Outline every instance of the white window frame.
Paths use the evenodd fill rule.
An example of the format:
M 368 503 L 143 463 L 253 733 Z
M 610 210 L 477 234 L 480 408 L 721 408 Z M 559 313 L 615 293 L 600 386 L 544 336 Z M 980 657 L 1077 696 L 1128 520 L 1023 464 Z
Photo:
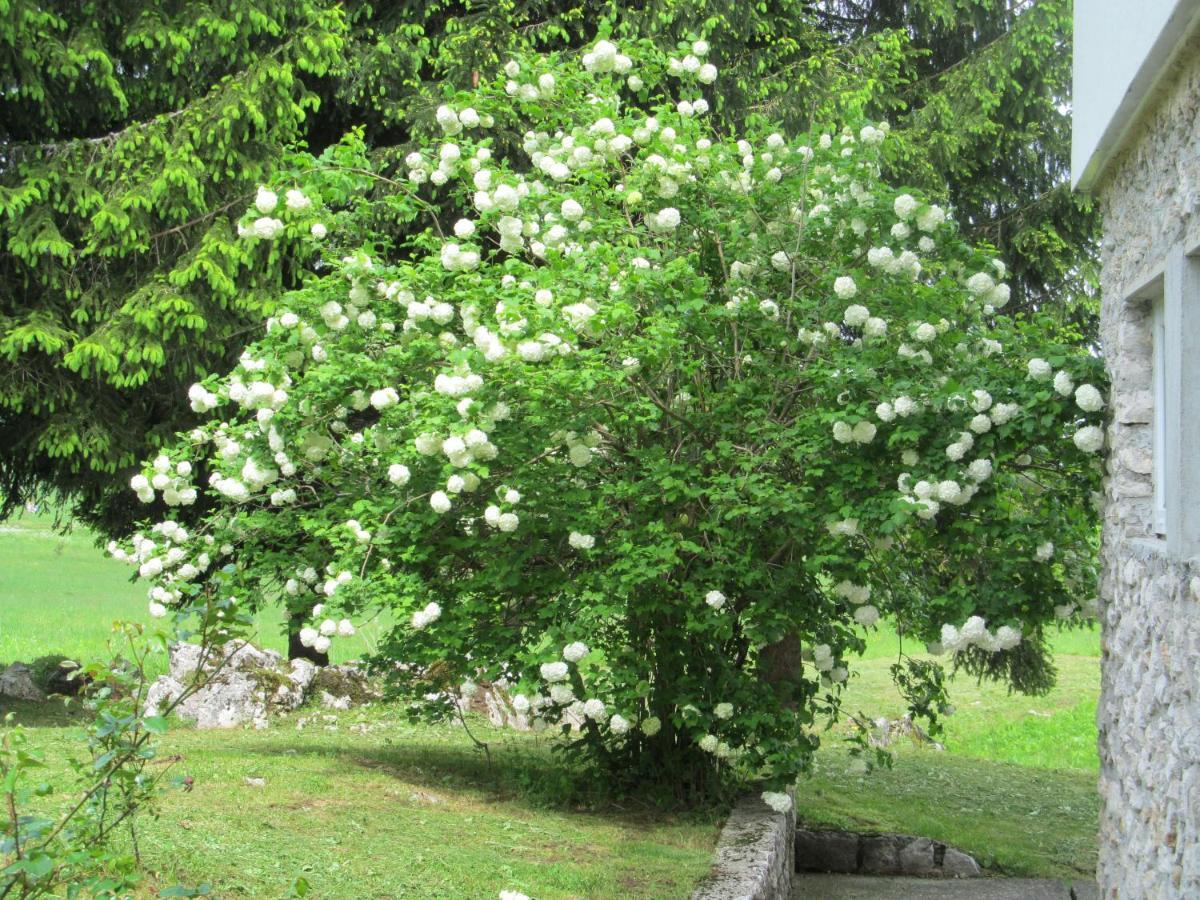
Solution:
M 1159 399 L 1159 375 L 1155 374 L 1155 437 L 1154 476 L 1156 505 L 1161 492 L 1164 517 L 1163 530 L 1168 556 L 1178 559 L 1200 558 L 1200 245 L 1188 248 L 1179 245 L 1168 254 L 1162 282 L 1161 331 L 1156 323 L 1154 333 L 1155 373 L 1161 373 L 1161 403 Z M 1161 437 L 1159 433 L 1159 409 L 1161 413 Z
M 1167 535 L 1167 499 L 1171 494 L 1170 469 L 1165 463 L 1169 414 L 1167 361 L 1169 356 L 1166 346 L 1165 296 L 1161 293 L 1149 300 L 1152 353 L 1152 400 L 1153 404 L 1152 425 L 1153 493 L 1153 532 L 1161 538 Z

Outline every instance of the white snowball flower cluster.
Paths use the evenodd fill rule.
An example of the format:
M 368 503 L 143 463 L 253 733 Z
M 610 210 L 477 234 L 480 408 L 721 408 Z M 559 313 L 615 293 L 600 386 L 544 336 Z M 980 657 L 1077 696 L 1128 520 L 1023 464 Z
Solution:
M 985 620 L 979 616 L 972 616 L 959 628 L 951 624 L 946 624 L 942 627 L 940 644 L 945 652 L 956 653 L 972 645 L 990 652 L 997 652 L 1011 649 L 1021 642 L 1022 637 L 1020 629 L 1009 626 L 1002 626 L 996 630 L 994 634 L 987 629 Z
M 191 484 L 192 464 L 185 460 L 174 463 L 164 454 L 159 454 L 152 462 L 150 475 L 139 473 L 130 479 L 129 485 L 143 504 L 153 502 L 160 492 L 164 503 L 169 506 L 190 506 L 196 501 L 198 494 L 197 489 Z
M 1064 370 L 1061 370 L 1055 374 L 1053 381 L 1053 387 L 1058 394 L 1065 397 L 1071 395 L 1075 387 L 1074 382 L 1069 373 Z
M 441 617 L 442 611 L 440 605 L 435 602 L 430 602 L 425 608 L 414 613 L 412 617 L 412 624 L 413 628 L 419 631 L 424 629 Z
M 574 642 L 564 647 L 562 654 L 563 658 L 568 662 L 577 663 L 587 655 L 588 651 L 588 647 L 582 642 Z
M 837 297 L 844 300 L 854 297 L 858 292 L 858 288 L 853 278 L 849 276 L 840 276 L 834 280 L 834 291 Z M 863 320 L 865 323 L 865 316 Z
M 592 549 L 595 545 L 595 537 L 589 534 L 585 534 L 575 531 L 569 533 L 568 542 L 569 546 L 575 549 Z
M 1086 412 L 1097 412 L 1104 408 L 1105 403 L 1103 396 L 1099 390 L 1094 386 L 1090 384 L 1083 384 L 1076 389 L 1075 394 L 1075 400 L 1080 409 Z
M 582 63 L 585 70 L 594 73 L 606 73 L 627 74 L 632 67 L 632 61 L 628 56 L 621 54 L 616 46 L 607 40 L 600 40 L 593 47 L 591 51 L 585 53 L 582 58 Z
M 1073 442 L 1078 449 L 1086 453 L 1094 453 L 1100 450 L 1104 445 L 1104 431 L 1097 426 L 1088 425 L 1078 429 L 1073 436 Z
M 1049 380 L 1053 375 L 1053 369 L 1048 362 L 1040 358 L 1030 359 L 1027 365 L 1027 369 L 1029 377 L 1036 381 L 1042 381 Z
M 857 585 L 847 580 L 843 580 L 836 585 L 833 590 L 834 594 L 844 599 L 853 604 L 858 605 L 864 604 L 869 600 L 872 591 L 870 585 Z
M 855 304 L 847 307 L 843 314 L 843 321 L 847 326 L 854 327 L 861 327 L 866 325 L 871 319 L 869 311 L 865 306 Z
M 845 444 L 854 443 L 864 444 L 872 441 L 876 437 L 877 427 L 868 420 L 861 420 L 852 426 L 844 421 L 835 422 L 832 429 L 832 433 L 835 441 Z
M 727 599 L 724 593 L 719 590 L 710 590 L 705 596 L 705 603 L 715 610 L 720 610 L 725 604 Z

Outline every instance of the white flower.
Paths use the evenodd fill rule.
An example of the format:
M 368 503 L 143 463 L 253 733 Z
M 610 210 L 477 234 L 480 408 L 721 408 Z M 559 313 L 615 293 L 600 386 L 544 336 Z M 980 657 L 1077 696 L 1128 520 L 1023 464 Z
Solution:
M 149 614 L 155 618 L 161 618 L 167 615 L 167 609 L 162 603 L 156 602 L 151 602 L 149 605 Z
M 1104 433 L 1098 426 L 1086 426 L 1076 431 L 1073 437 L 1074 443 L 1078 449 L 1086 453 L 1095 453 L 1104 446 Z
M 870 317 L 869 310 L 864 306 L 856 304 L 850 306 L 845 309 L 843 317 L 843 322 L 850 327 L 857 327 L 865 325 Z
M 452 503 L 448 495 L 443 491 L 439 490 L 434 492 L 430 498 L 430 504 L 434 511 L 440 514 L 444 514 L 451 509 Z
M 853 441 L 853 428 L 847 423 L 843 421 L 834 422 L 832 433 L 835 441 L 842 443 L 849 443 Z
M 916 220 L 917 227 L 922 231 L 929 232 L 934 230 L 945 221 L 945 213 L 943 209 L 936 205 L 931 205 L 919 213 Z
M 661 729 L 661 721 L 657 716 L 652 716 L 645 719 L 640 726 L 641 730 L 647 737 L 651 737 L 657 734 Z
M 387 476 L 390 482 L 398 486 L 402 486 L 408 482 L 410 478 L 410 470 L 404 465 L 399 463 L 390 465 L 387 471 Z
M 969 642 L 977 642 L 986 637 L 987 633 L 985 621 L 981 616 L 971 616 L 963 625 L 960 631 L 960 637 Z
M 1007 650 L 1018 645 L 1021 641 L 1022 637 L 1021 632 L 1017 629 L 1010 626 L 1002 626 L 995 632 L 994 643 L 997 650 Z
M 853 278 L 849 276 L 839 276 L 834 283 L 834 292 L 841 300 L 849 299 L 853 297 L 857 294 L 858 290 L 857 286 Z
M 943 480 L 937 484 L 935 492 L 939 500 L 952 503 L 959 499 L 962 493 L 962 488 L 955 480 Z
M 893 205 L 893 209 L 896 216 L 902 220 L 906 220 L 912 217 L 916 212 L 920 205 L 916 199 L 908 194 L 902 194 L 896 198 Z
M 584 210 L 581 204 L 573 199 L 569 198 L 562 202 L 561 207 L 562 216 L 569 221 L 578 221 L 584 214 Z
M 789 794 L 782 792 L 768 792 L 761 793 L 761 798 L 765 804 L 777 813 L 788 813 L 792 808 L 792 800 Z
M 561 654 L 566 661 L 576 663 L 588 654 L 588 647 L 581 642 L 574 642 L 565 646 Z
M 973 390 L 971 405 L 976 412 L 981 413 L 985 412 L 993 405 L 993 398 L 986 390 Z
M 1035 555 L 1035 559 L 1040 562 L 1045 562 L 1053 557 L 1055 550 L 1054 542 L 1046 541 L 1041 544 L 1036 548 Z
M 1085 412 L 1094 412 L 1098 411 L 1104 407 L 1104 400 L 1102 395 L 1099 390 L 1092 385 L 1088 384 L 1083 384 L 1076 389 L 1075 394 L 1075 400 L 1077 405 Z
M 855 620 L 861 625 L 868 627 L 874 625 L 878 620 L 880 616 L 878 609 L 874 606 L 870 605 L 865 605 L 857 608 L 854 613 Z
M 1049 363 L 1040 358 L 1030 359 L 1027 365 L 1027 369 L 1029 377 L 1037 381 L 1044 381 L 1049 379 L 1053 375 L 1053 370 Z
M 980 482 L 987 480 L 991 476 L 993 469 L 993 462 L 989 459 L 976 459 L 968 467 L 968 475 L 973 481 Z
M 584 702 L 583 709 L 584 716 L 589 719 L 595 721 L 601 720 L 605 714 L 605 704 L 599 699 L 592 698 Z
M 719 740 L 715 735 L 709 734 L 705 734 L 698 742 L 700 749 L 709 753 L 713 753 L 717 748 Z
M 697 71 L 696 76 L 699 81 L 705 84 L 711 84 L 715 82 L 718 76 L 718 70 L 716 66 L 710 63 L 704 63 Z
M 470 219 L 462 218 L 457 221 L 453 227 L 455 235 L 461 239 L 467 239 L 475 233 L 476 227 L 474 223 Z
M 885 402 L 878 404 L 875 410 L 877 417 L 884 422 L 892 422 L 896 417 L 896 413 L 892 404 Z
M 728 719 L 733 715 L 734 709 L 732 704 L 727 702 L 717 704 L 714 708 L 714 714 L 716 718 L 724 720 L 724 719 Z
M 589 534 L 584 534 L 573 530 L 569 535 L 568 540 L 569 546 L 575 549 L 592 549 L 595 544 L 595 537 Z
M 710 590 L 705 597 L 705 603 L 713 609 L 718 610 L 722 608 L 726 602 L 726 597 L 720 590 Z
M 393 388 L 388 387 L 374 391 L 370 396 L 370 403 L 376 410 L 382 410 L 398 403 L 399 399 L 397 391 Z
M 622 735 L 628 732 L 631 726 L 628 720 L 618 714 L 613 714 L 609 721 L 609 728 L 615 734 Z
M 929 323 L 920 323 L 915 329 L 913 333 L 915 338 L 919 341 L 924 342 L 928 342 L 934 340 L 938 333 L 936 327 Z
M 1009 422 L 1019 411 L 1019 406 L 1014 403 L 998 403 L 991 409 L 990 413 L 993 423 L 999 425 Z
M 679 226 L 681 219 L 679 210 L 673 207 L 667 207 L 662 209 L 658 212 L 647 217 L 647 223 L 652 229 L 662 231 L 669 231 L 673 230 Z
M 337 635 L 345 637 L 354 636 L 356 629 L 349 619 L 343 619 L 338 622 L 337 629 Z
M 274 211 L 278 203 L 278 195 L 264 186 L 259 186 L 255 199 L 255 207 L 261 214 L 265 216 Z
M 1074 383 L 1069 373 L 1064 370 L 1060 370 L 1055 376 L 1053 380 L 1053 385 L 1056 392 L 1065 397 L 1071 394 L 1074 389 Z
M 499 893 L 499 900 L 530 900 L 529 896 L 519 891 L 511 890 L 501 890 Z
M 966 283 L 967 290 L 974 296 L 979 297 L 989 293 L 995 285 L 993 278 L 987 273 L 983 272 L 979 272 L 971 276 Z
M 328 652 L 332 644 L 330 637 L 324 636 L 318 636 L 313 643 L 312 648 L 317 652 L 323 654 Z
M 868 443 L 872 441 L 877 432 L 876 426 L 871 422 L 867 420 L 862 420 L 855 424 L 852 430 L 852 439 L 858 443 Z
M 972 431 L 978 434 L 983 434 L 990 430 L 992 426 L 992 422 L 988 415 L 982 413 L 975 416 L 970 420 L 969 427 Z
M 549 683 L 556 683 L 564 681 L 569 677 L 569 670 L 566 662 L 554 661 L 556 662 L 545 663 L 540 666 L 540 673 L 542 678 Z
M 285 199 L 286 206 L 289 210 L 298 211 L 311 207 L 312 201 L 301 191 L 297 189 L 291 189 L 286 192 Z
M 325 225 L 319 222 L 316 222 L 310 228 L 310 234 L 315 238 L 319 240 L 327 236 L 327 229 Z
M 907 417 L 917 412 L 919 408 L 917 403 L 910 398 L 902 395 L 895 400 L 893 404 L 896 414 L 901 417 Z
M 282 221 L 276 218 L 268 217 L 264 216 L 255 220 L 251 228 L 251 233 L 258 237 L 266 239 L 271 239 L 277 236 L 284 228 Z
M 552 684 L 550 690 L 550 698 L 553 703 L 559 705 L 563 705 L 570 704 L 575 699 L 573 690 L 569 685 L 559 684 Z

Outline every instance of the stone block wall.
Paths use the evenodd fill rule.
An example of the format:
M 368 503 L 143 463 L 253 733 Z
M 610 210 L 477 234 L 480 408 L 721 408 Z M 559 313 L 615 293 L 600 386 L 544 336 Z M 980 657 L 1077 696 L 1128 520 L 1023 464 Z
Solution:
M 1103 216 L 1101 329 L 1106 361 L 1112 382 L 1109 465 L 1103 543 L 1104 565 L 1101 584 L 1103 643 L 1102 693 L 1099 711 L 1102 806 L 1098 879 L 1103 898 L 1200 897 L 1200 559 L 1183 559 L 1154 534 L 1152 340 L 1148 298 L 1174 256 L 1200 246 L 1200 41 L 1192 38 L 1165 77 L 1145 115 L 1134 126 L 1120 155 L 1111 163 L 1095 191 Z M 1200 295 L 1183 301 L 1200 304 Z

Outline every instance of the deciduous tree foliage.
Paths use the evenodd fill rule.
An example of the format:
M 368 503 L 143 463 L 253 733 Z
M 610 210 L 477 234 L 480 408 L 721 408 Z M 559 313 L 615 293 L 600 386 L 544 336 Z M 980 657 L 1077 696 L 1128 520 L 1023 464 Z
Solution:
M 190 387 L 188 398 L 204 419 L 129 481 L 139 500 L 186 511 L 204 495 L 212 506 L 187 527 L 173 513 L 114 551 L 149 581 L 153 614 L 239 632 L 263 603 L 284 597 L 303 643 L 322 653 L 357 620 L 387 610 L 394 625 L 377 660 L 416 709 L 445 715 L 483 679 L 509 685 L 515 709 L 543 727 L 561 727 L 570 749 L 603 771 L 609 784 L 662 784 L 684 796 L 705 795 L 746 775 L 784 787 L 807 765 L 868 629 L 885 617 L 913 642 L 1030 689 L 1044 685 L 1044 628 L 1079 613 L 1094 591 L 1095 506 L 1104 442 L 1100 360 L 1034 321 L 1003 314 L 1012 294 L 1004 262 L 967 242 L 942 206 L 879 178 L 888 128 L 869 125 L 792 135 L 763 123 L 723 136 L 709 118 L 718 73 L 703 39 L 667 58 L 648 41 L 617 46 L 602 39 L 579 58 L 520 56 L 470 90 L 448 91 L 396 173 L 370 159 L 355 133 L 322 158 L 301 159 L 257 193 L 238 224 L 247 246 L 261 252 L 278 240 L 310 240 L 322 263 L 287 293 L 231 372 Z M 896 670 L 916 714 L 945 709 L 939 669 L 922 659 Z M 390 217 L 406 222 L 403 240 L 381 241 L 376 225 Z
M 110 532 L 126 531 L 136 513 L 109 479 L 191 422 L 179 388 L 232 362 L 254 325 L 269 311 L 273 290 L 292 284 L 307 258 L 303 243 L 276 242 L 265 267 L 234 237 L 233 215 L 258 186 L 287 164 L 287 147 L 301 141 L 317 151 L 359 124 L 375 158 L 400 160 L 415 124 L 430 121 L 443 81 L 463 88 L 519 48 L 575 49 L 592 38 L 598 23 L 666 45 L 685 35 L 707 37 L 725 74 L 713 110 L 725 130 L 762 115 L 798 129 L 867 116 L 894 120 L 888 173 L 954 204 L 967 234 L 999 245 L 1014 266 L 1014 308 L 1063 303 L 1086 293 L 1087 261 L 1079 255 L 1092 224 L 1064 189 L 1069 10 L 1061 0 L 1014 6 L 994 0 L 919 0 L 911 3 L 655 2 L 636 6 L 603 2 L 415 3 L 328 2 L 94 3 L 0 0 L 0 75 L 6 85 L 0 131 L 0 490 L 8 508 L 39 488 L 70 494 L 82 516 Z M 377 240 L 401 239 L 404 223 L 376 223 Z

